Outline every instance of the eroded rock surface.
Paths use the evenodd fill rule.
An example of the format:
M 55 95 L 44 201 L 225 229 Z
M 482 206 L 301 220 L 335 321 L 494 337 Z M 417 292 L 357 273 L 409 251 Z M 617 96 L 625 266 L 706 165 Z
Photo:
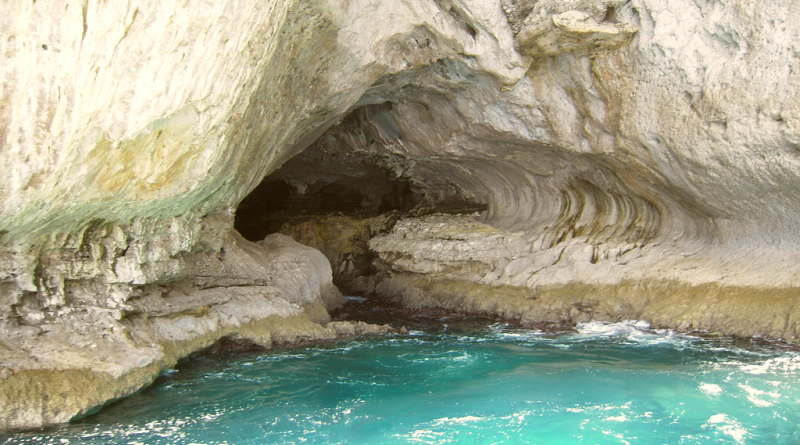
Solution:
M 384 271 L 368 279 L 363 290 L 394 298 L 411 307 L 441 307 L 462 312 L 496 315 L 533 325 L 542 323 L 562 326 L 591 321 L 647 320 L 656 326 L 688 331 L 721 332 L 743 336 L 764 336 L 795 341 L 800 338 L 800 308 L 796 303 L 796 287 L 781 287 L 749 277 L 721 275 L 713 256 L 721 252 L 688 253 L 676 245 L 669 248 L 644 246 L 610 251 L 579 237 L 544 248 L 538 239 L 498 229 L 479 222 L 477 216 L 432 215 L 424 218 L 410 218 L 399 221 L 391 232 L 374 237 L 368 245 L 380 257 L 379 266 Z M 730 258 L 724 267 L 745 269 L 746 265 Z M 708 281 L 708 276 L 718 277 L 713 282 Z
M 115 307 L 104 307 L 90 300 L 91 292 L 78 293 L 83 301 L 70 301 L 63 311 L 42 322 L 29 323 L 22 320 L 4 319 L 1 326 L 0 371 L 0 428 L 26 428 L 67 421 L 105 403 L 131 394 L 154 380 L 162 370 L 174 366 L 178 360 L 223 338 L 251 342 L 263 346 L 370 333 L 389 332 L 389 327 L 346 322 L 331 322 L 327 310 L 342 305 L 344 298 L 332 283 L 330 264 L 319 251 L 299 244 L 286 235 L 274 234 L 255 245 L 234 234 L 226 238 L 218 253 L 194 255 L 187 267 L 191 273 L 186 279 L 167 285 L 154 284 L 136 289 L 125 301 Z
M 388 230 L 401 215 L 390 213 L 369 218 L 360 218 L 342 215 L 319 215 L 288 222 L 283 225 L 281 232 L 304 244 L 320 250 L 332 264 L 334 282 L 345 292 L 363 292 L 363 284 L 358 284 L 366 277 L 374 274 L 373 261 L 375 255 L 370 249 L 368 244 L 372 238 Z
M 18 1 L 0 6 L 0 308 L 2 369 L 29 370 L 4 380 L 3 400 L 22 406 L 54 387 L 64 388 L 50 405 L 14 411 L 7 426 L 55 422 L 138 387 L 183 353 L 269 317 L 323 321 L 315 285 L 297 286 L 297 266 L 240 274 L 231 263 L 264 264 L 252 247 L 230 247 L 235 207 L 267 175 L 285 165 L 280 177 L 298 191 L 342 181 L 352 188 L 380 172 L 386 180 L 365 194 L 367 207 L 395 193 L 387 186 L 399 180 L 421 199 L 417 210 L 455 204 L 487 208 L 477 217 L 434 217 L 403 222 L 390 234 L 372 241 L 372 249 L 383 258 L 385 291 L 416 293 L 430 304 L 452 305 L 458 296 L 446 286 L 487 297 L 476 307 L 526 318 L 644 317 L 672 326 L 796 338 L 798 322 L 793 298 L 800 281 L 800 200 L 795 192 L 800 186 L 800 10 L 794 2 L 651 0 L 412 0 L 172 2 Z M 79 402 L 68 402 L 88 373 L 109 384 Z M 552 311 L 524 305 L 553 288 Z M 182 352 L 158 352 L 162 339 Z M 100 351 L 121 349 L 97 361 L 92 344 Z M 580 289 L 581 300 L 565 299 L 569 289 Z M 286 286 L 309 291 L 285 297 Z M 308 162 L 286 163 L 302 151 Z M 296 264 L 316 267 L 290 254 Z

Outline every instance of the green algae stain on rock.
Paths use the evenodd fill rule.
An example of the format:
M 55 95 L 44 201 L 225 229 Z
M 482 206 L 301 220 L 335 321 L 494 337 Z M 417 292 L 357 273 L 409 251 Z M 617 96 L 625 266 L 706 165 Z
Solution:
M 188 105 L 172 115 L 154 122 L 147 131 L 133 139 L 114 143 L 102 134 L 84 159 L 91 163 L 88 167 L 89 172 L 87 176 L 92 190 L 98 194 L 100 199 L 124 199 L 135 202 L 171 197 L 187 192 L 197 185 L 203 176 L 198 174 L 204 168 L 203 148 L 195 139 L 198 132 L 199 115 L 193 105 Z
M 154 363 L 117 378 L 107 373 L 84 369 L 36 369 L 12 371 L 6 370 L 0 371 L 4 376 L 0 384 L 0 429 L 29 428 L 39 426 L 43 423 L 50 424 L 64 423 L 87 414 L 112 401 L 130 395 L 151 382 L 154 375 L 161 371 Z

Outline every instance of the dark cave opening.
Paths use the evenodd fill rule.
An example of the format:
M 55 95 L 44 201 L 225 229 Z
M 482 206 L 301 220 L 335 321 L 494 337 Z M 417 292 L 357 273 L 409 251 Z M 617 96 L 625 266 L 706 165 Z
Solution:
M 408 212 L 424 201 L 423 193 L 402 175 L 404 161 L 385 149 L 398 138 L 399 128 L 392 113 L 393 106 L 390 101 L 379 104 L 363 106 L 354 110 L 337 125 L 329 129 L 313 143 L 269 175 L 241 202 L 236 213 L 235 226 L 242 236 L 251 241 L 258 241 L 272 233 L 280 232 L 286 223 L 294 224 L 314 216 L 329 215 L 344 215 L 354 219 L 363 219 L 394 211 Z
M 414 169 L 427 161 L 403 150 L 402 126 L 398 124 L 391 101 L 357 108 L 308 147 L 269 175 L 240 203 L 235 216 L 234 228 L 247 240 L 257 242 L 274 233 L 288 235 L 298 242 L 321 251 L 331 263 L 334 283 L 343 291 L 357 294 L 365 292 L 370 287 L 364 283 L 382 269 L 368 245 L 371 239 L 392 229 L 399 219 L 409 216 L 421 216 L 432 213 L 470 213 L 486 211 L 487 205 L 461 195 L 456 187 L 440 174 L 427 168 L 421 173 Z
M 400 217 L 409 213 L 424 201 L 423 195 L 414 191 L 412 185 L 406 180 L 393 178 L 369 159 L 358 155 L 331 155 L 319 141 L 291 160 L 263 180 L 240 204 L 235 215 L 234 228 L 247 240 L 257 242 L 274 233 L 281 233 L 292 237 L 295 241 L 321 251 L 331 263 L 334 283 L 344 292 L 360 293 L 355 281 L 364 276 L 371 276 L 377 272 L 373 265 L 374 256 L 367 245 L 371 238 L 391 228 Z
M 388 179 L 374 183 L 366 182 L 340 181 L 331 183 L 320 181 L 301 187 L 294 187 L 291 179 L 275 179 L 271 174 L 240 203 L 237 210 L 234 227 L 246 239 L 257 242 L 272 233 L 280 232 L 284 224 L 298 221 L 321 215 L 343 215 L 359 219 L 367 218 L 393 211 L 407 212 L 420 202 L 420 197 L 413 192 L 406 181 Z

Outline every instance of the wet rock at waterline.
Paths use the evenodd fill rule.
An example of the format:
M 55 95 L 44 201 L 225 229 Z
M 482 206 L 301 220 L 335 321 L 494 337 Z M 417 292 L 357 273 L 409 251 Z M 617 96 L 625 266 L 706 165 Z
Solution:
M 249 243 L 234 232 L 224 240 L 219 252 L 194 255 L 185 266 L 191 273 L 182 280 L 166 284 L 153 284 L 133 289 L 128 299 L 116 307 L 101 307 L 90 299 L 97 295 L 93 289 L 71 288 L 70 296 L 76 299 L 59 313 L 36 324 L 4 320 L 1 355 L 3 377 L 0 381 L 0 428 L 26 428 L 67 421 L 105 403 L 131 394 L 153 381 L 160 373 L 191 353 L 209 347 L 221 339 L 250 342 L 268 348 L 274 345 L 390 331 L 391 327 L 341 321 L 331 322 L 327 311 L 341 305 L 345 299 L 332 283 L 329 263 L 319 251 L 299 244 L 287 236 L 275 234 L 258 243 Z
M 382 272 L 366 279 L 365 291 L 378 293 L 398 300 L 410 307 L 444 308 L 462 312 L 501 316 L 528 324 L 546 323 L 566 325 L 592 321 L 648 320 L 657 325 L 686 331 L 721 332 L 741 336 L 763 336 L 796 341 L 800 336 L 800 312 L 795 308 L 797 288 L 783 288 L 747 275 L 747 262 L 767 259 L 756 255 L 740 259 L 725 257 L 725 251 L 711 249 L 686 255 L 686 245 L 614 245 L 592 242 L 590 237 L 577 237 L 553 243 L 556 233 L 548 232 L 533 235 L 502 230 L 480 222 L 478 216 L 437 214 L 425 217 L 401 219 L 390 232 L 372 238 L 368 246 L 378 257 L 377 266 Z M 730 276 L 717 276 L 722 265 L 743 273 Z
M 358 252 L 334 241 L 325 244 L 341 272 L 353 286 L 384 291 L 414 304 L 493 312 L 532 322 L 638 317 L 655 324 L 797 340 L 800 315 L 794 301 L 800 284 L 799 231 L 800 64 L 800 11 L 789 2 L 645 0 L 549 1 L 508 0 L 318 1 L 232 2 L 221 4 L 18 2 L 3 4 L 0 25 L 0 337 L 2 391 L 4 428 L 54 423 L 145 385 L 161 368 L 222 336 L 238 335 L 265 343 L 279 331 L 313 339 L 331 332 L 323 309 L 337 300 L 323 255 L 277 239 L 262 248 L 243 242 L 231 231 L 239 204 L 272 172 L 294 198 L 314 191 L 346 190 L 347 204 L 375 216 L 387 207 L 412 212 L 418 218 L 356 234 Z M 480 208 L 479 216 L 423 216 L 453 207 Z M 340 235 L 323 233 L 308 237 L 331 241 Z

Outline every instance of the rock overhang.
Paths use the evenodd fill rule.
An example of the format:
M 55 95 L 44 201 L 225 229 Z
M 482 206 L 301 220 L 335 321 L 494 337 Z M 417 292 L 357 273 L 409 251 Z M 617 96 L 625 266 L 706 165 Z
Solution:
M 765 302 L 771 288 L 783 300 L 773 308 L 787 329 L 768 332 L 796 332 L 795 314 L 786 312 L 787 290 L 798 288 L 797 221 L 800 204 L 793 192 L 800 185 L 797 12 L 790 4 L 690 3 L 675 0 L 532 2 L 527 0 L 376 2 L 240 2 L 201 7 L 142 2 L 131 5 L 22 2 L 0 19 L 0 315 L 7 326 L 46 324 L 78 307 L 92 307 L 112 315 L 145 286 L 169 286 L 190 277 L 193 258 L 223 252 L 236 208 L 264 177 L 286 166 L 283 179 L 299 187 L 334 176 L 350 181 L 348 187 L 370 188 L 371 203 L 397 192 L 382 187 L 401 180 L 415 196 L 437 203 L 460 202 L 487 206 L 473 224 L 488 224 L 492 236 L 514 241 L 503 252 L 486 252 L 481 246 L 495 238 L 473 240 L 469 236 L 489 233 L 454 218 L 445 226 L 449 239 L 431 228 L 431 220 L 408 220 L 405 224 L 429 231 L 409 263 L 409 245 L 396 244 L 390 236 L 371 243 L 376 253 L 397 273 L 394 288 L 414 289 L 416 278 L 400 283 L 401 274 L 427 271 L 442 281 L 457 279 L 467 284 L 533 289 L 538 286 L 607 286 L 631 293 L 631 282 L 707 302 L 714 299 L 707 286 L 750 290 L 728 292 L 742 301 L 750 294 Z M 464 257 L 445 260 L 430 245 Z M 353 178 L 381 178 L 358 186 Z M 321 161 L 314 167 L 295 155 Z
M 56 13 L 50 5 L 20 5 L 16 20 L 6 17 L 3 135 L 6 168 L 1 219 L 10 307 L 30 292 L 58 306 L 63 281 L 91 279 L 128 286 L 181 278 L 182 256 L 218 247 L 238 204 L 262 179 L 300 152 L 324 160 L 332 170 L 286 174 L 296 188 L 330 174 L 349 178 L 383 173 L 433 202 L 457 201 L 487 205 L 483 221 L 507 230 L 524 232 L 548 248 L 575 237 L 606 250 L 671 243 L 675 249 L 751 252 L 757 249 L 781 251 L 775 257 L 791 258 L 798 206 L 789 192 L 797 186 L 797 113 L 790 9 L 768 4 L 756 9 L 717 4 L 687 6 L 677 22 L 673 3 L 660 1 L 462 2 L 373 3 L 366 0 L 357 2 L 246 4 L 198 10 L 188 7 L 167 11 L 149 3 L 126 9 L 108 5 L 66 6 L 65 20 L 48 35 L 35 22 Z M 792 266 L 785 271 L 764 270 L 762 282 L 796 285 Z M 36 104 L 25 99 L 35 92 Z

